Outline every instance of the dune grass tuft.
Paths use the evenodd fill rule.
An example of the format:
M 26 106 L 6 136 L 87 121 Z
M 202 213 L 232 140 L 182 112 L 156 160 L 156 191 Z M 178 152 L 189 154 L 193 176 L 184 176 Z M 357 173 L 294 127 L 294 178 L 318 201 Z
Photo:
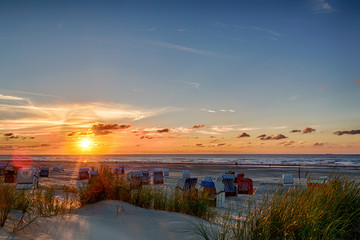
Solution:
M 169 189 L 163 187 L 147 185 L 134 188 L 130 180 L 123 176 L 115 176 L 105 169 L 101 169 L 98 176 L 91 180 L 90 183 L 82 187 L 79 191 L 79 201 L 82 206 L 104 200 L 119 200 L 130 203 L 137 206 L 147 208 L 183 213 L 199 217 L 206 219 L 210 219 L 215 214 L 213 209 L 204 198 L 197 194 L 191 193 L 182 193 L 177 190 Z
M 280 189 L 264 197 L 265 198 L 258 202 L 251 200 L 248 205 L 240 210 L 237 220 L 231 220 L 229 216 L 223 221 L 221 231 L 230 233 L 230 237 L 227 235 L 226 239 L 360 239 L 360 183 L 356 180 L 351 180 L 346 177 L 333 176 L 328 184 L 309 189 L 298 187 L 291 188 L 287 190 Z M 197 227 L 202 230 L 197 233 L 204 239 L 225 239 L 223 238 L 211 238 L 208 236 L 219 236 L 213 233 L 209 230 L 207 231 L 203 228 Z

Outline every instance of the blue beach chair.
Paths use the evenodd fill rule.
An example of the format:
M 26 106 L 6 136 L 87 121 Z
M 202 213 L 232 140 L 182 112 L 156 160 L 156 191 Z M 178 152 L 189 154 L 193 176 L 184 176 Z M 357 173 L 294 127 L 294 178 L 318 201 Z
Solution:
M 234 182 L 235 176 L 232 174 L 225 174 L 223 175 L 222 176 L 222 183 L 224 184 L 224 188 L 225 196 L 236 196 L 237 194 L 236 185 L 235 187 Z

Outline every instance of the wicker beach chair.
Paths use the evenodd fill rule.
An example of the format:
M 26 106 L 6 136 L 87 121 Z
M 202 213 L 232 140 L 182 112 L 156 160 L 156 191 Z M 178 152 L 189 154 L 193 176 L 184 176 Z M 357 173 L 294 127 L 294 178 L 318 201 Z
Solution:
M 237 178 L 238 194 L 248 194 L 252 195 L 253 193 L 253 183 L 252 179 L 248 178 L 245 178 L 243 173 L 241 173 L 237 175 Z
M 162 169 L 158 168 L 154 168 L 153 173 L 153 184 L 163 184 L 164 182 L 164 175 Z
M 38 171 L 34 168 L 22 168 L 18 170 L 18 172 L 16 180 L 17 186 L 16 184 L 16 189 L 29 189 L 38 188 L 38 184 L 39 176 Z
M 90 178 L 89 173 L 89 168 L 79 168 L 78 175 L 78 179 L 81 180 L 85 180 Z
M 142 187 L 142 176 L 143 176 L 141 171 L 134 171 L 129 173 L 130 188 L 134 189 L 138 189 L 138 188 Z
M 40 167 L 40 177 L 49 177 L 50 169 L 49 167 Z
M 224 188 L 225 196 L 236 196 L 237 194 L 236 186 L 234 186 L 234 182 L 235 176 L 232 174 L 223 174 L 222 177 L 222 183 L 224 184 Z
M 216 190 L 215 183 L 213 182 L 211 177 L 205 177 L 201 184 L 200 184 L 202 188 L 201 194 L 203 198 L 204 198 L 208 201 L 211 206 L 216 207 L 217 197 L 219 194 L 225 192 L 223 191 L 217 192 Z
M 150 171 L 148 170 L 142 170 L 141 173 L 141 181 L 143 185 L 148 185 L 150 182 Z

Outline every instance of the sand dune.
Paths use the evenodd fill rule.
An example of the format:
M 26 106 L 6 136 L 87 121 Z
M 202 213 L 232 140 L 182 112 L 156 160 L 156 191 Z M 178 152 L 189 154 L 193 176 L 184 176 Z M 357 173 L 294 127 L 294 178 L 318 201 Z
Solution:
M 173 239 L 199 239 L 194 233 L 194 224 L 205 221 L 201 219 L 183 214 L 140 208 L 127 203 L 122 203 L 119 201 L 113 201 L 109 200 L 89 205 L 75 211 L 74 213 L 63 216 L 56 216 L 45 219 L 38 220 L 24 230 L 19 232 L 14 235 L 0 228 L 0 239 L 73 239 L 82 240 L 117 239 L 128 240 L 141 239 L 145 240 L 150 239 L 164 240 Z M 11 223 L 9 222 L 4 228 L 9 230 Z

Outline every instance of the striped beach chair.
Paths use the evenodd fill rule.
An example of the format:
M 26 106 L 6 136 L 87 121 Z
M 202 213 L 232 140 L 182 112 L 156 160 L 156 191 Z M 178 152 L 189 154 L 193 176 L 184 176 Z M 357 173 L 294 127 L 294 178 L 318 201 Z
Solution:
M 234 182 L 235 176 L 232 174 L 223 174 L 222 177 L 222 183 L 224 184 L 224 188 L 225 196 L 236 196 L 237 194 L 236 185 L 235 187 Z
M 323 177 L 316 178 L 312 178 L 308 177 L 307 180 L 307 184 L 308 188 L 316 188 L 329 183 L 329 177 L 325 176 L 321 176 Z

